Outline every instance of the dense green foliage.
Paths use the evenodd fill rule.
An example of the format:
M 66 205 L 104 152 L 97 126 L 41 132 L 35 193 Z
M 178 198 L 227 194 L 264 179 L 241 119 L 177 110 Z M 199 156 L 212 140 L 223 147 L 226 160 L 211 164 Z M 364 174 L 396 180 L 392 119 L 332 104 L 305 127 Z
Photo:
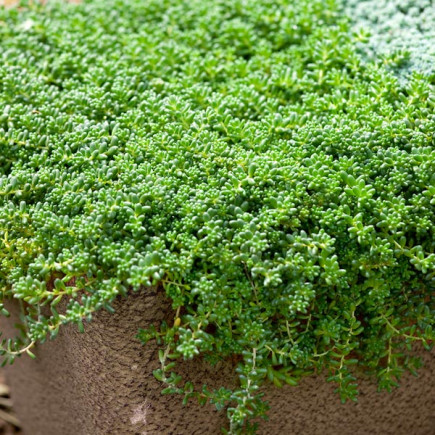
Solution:
M 398 69 L 401 78 L 406 78 L 408 73 L 416 70 L 429 75 L 435 75 L 435 25 L 435 0 L 341 0 L 345 10 L 352 19 L 356 28 L 366 34 L 367 40 L 360 48 L 365 55 L 371 58 L 382 55 L 400 52 L 404 54 L 404 60 Z
M 0 11 L 0 282 L 2 299 L 13 297 L 25 302 L 24 336 L 2 344 L 5 361 L 9 361 L 58 332 L 60 325 L 75 321 L 80 327 L 97 309 L 109 308 L 115 297 L 152 284 L 161 285 L 173 302 L 174 324 L 155 325 L 138 333 L 143 343 L 155 338 L 161 345 L 161 368 L 154 375 L 168 385 L 164 391 L 211 401 L 228 412 L 231 434 L 251 430 L 250 420 L 267 409 L 257 388 L 264 382 L 296 384 L 300 377 L 323 369 L 336 384 L 343 400 L 357 397 L 356 366 L 377 377 L 380 388 L 391 389 L 405 369 L 415 370 L 419 362 L 408 354 L 413 341 L 429 347 L 434 337 L 435 98 L 433 78 L 414 73 L 406 84 L 401 84 L 387 69 L 400 58 L 388 57 L 381 63 L 362 61 L 355 47 L 365 35 L 353 35 L 333 0 L 209 0 L 93 0 L 83 5 Z M 236 355 L 241 388 L 197 391 L 171 370 L 176 360 L 200 355 L 212 362 Z M 62 300 L 69 301 L 67 310 L 59 313 L 55 307 Z

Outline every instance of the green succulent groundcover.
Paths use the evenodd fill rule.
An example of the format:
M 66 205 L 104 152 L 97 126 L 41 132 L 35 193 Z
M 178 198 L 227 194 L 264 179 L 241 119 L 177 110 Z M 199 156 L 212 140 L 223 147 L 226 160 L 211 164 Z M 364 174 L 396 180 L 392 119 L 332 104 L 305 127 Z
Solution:
M 23 334 L 15 340 L 4 340 L 1 352 L 6 363 L 33 349 L 34 345 L 56 335 L 62 324 L 77 323 L 80 329 L 98 308 L 110 309 L 114 298 L 153 284 L 164 289 L 174 308 L 174 324 L 147 325 L 138 333 L 141 341 L 158 340 L 162 368 L 153 374 L 166 385 L 164 392 L 213 403 L 228 414 L 230 434 L 256 430 L 252 419 L 267 412 L 258 388 L 266 382 L 295 385 L 302 376 L 321 371 L 335 384 L 342 399 L 356 399 L 358 371 L 370 372 L 384 390 L 396 385 L 404 369 L 415 371 L 419 364 L 410 351 L 414 341 L 430 348 L 434 335 L 435 77 L 431 71 L 404 70 L 410 54 L 399 51 L 368 57 L 362 48 L 369 38 L 365 30 L 354 31 L 342 5 L 332 0 L 149 0 L 96 0 L 77 5 L 26 6 L 0 11 L 0 283 L 2 299 L 17 298 L 23 306 Z M 189 380 L 181 379 L 173 365 L 178 359 L 204 358 L 211 363 L 234 356 L 238 361 L 239 389 L 195 390 Z M 59 301 L 68 301 L 67 310 L 56 310 Z

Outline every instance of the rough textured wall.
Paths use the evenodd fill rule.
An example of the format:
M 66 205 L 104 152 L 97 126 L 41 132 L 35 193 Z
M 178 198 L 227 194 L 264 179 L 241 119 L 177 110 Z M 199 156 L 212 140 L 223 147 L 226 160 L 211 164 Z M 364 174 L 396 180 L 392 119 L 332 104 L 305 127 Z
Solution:
M 134 338 L 139 327 L 162 320 L 171 312 L 162 294 L 151 288 L 117 302 L 115 315 L 100 311 L 86 328 L 85 334 L 81 334 L 73 327 L 65 327 L 56 340 L 39 346 L 36 361 L 23 357 L 6 370 L 17 412 L 27 435 L 173 434 L 178 435 L 220 434 L 220 427 L 226 423 L 224 415 L 216 412 L 213 407 L 202 408 L 193 403 L 183 408 L 180 397 L 160 396 L 161 386 L 154 378 L 151 371 L 158 366 L 157 348 L 151 345 L 144 347 Z M 400 388 L 392 393 L 376 394 L 376 387 L 369 382 L 362 382 L 359 402 L 342 405 L 337 396 L 333 395 L 334 385 L 326 383 L 322 377 L 306 378 L 298 387 L 270 388 L 267 394 L 271 402 L 270 421 L 262 424 L 261 434 L 314 434 L 333 435 L 392 434 L 433 435 L 435 431 L 435 353 L 423 352 L 426 367 L 417 379 L 407 373 Z M 200 385 L 204 382 L 218 387 L 222 382 L 229 386 L 234 380 L 230 365 L 224 365 L 211 369 L 197 361 L 184 364 L 183 371 Z M 5 326 L 3 318 L 1 328 L 11 330 L 11 321 Z

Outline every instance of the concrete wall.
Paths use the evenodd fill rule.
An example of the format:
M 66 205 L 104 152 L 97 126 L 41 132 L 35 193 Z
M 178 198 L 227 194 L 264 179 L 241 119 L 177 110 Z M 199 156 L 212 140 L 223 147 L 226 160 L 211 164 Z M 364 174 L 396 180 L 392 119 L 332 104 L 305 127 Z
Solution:
M 173 317 L 163 295 L 154 289 L 147 289 L 117 302 L 115 315 L 100 311 L 82 335 L 72 326 L 65 327 L 56 340 L 39 346 L 36 350 L 37 360 L 32 360 L 25 356 L 6 369 L 17 414 L 22 422 L 26 435 L 101 435 L 105 434 L 138 435 L 170 434 L 179 435 L 220 434 L 220 427 L 226 424 L 225 415 L 216 412 L 212 406 L 201 408 L 194 402 L 183 408 L 180 397 L 160 396 L 161 384 L 152 376 L 152 370 L 158 367 L 157 348 L 151 344 L 143 347 L 135 338 L 138 328 Z M 435 435 L 435 353 L 423 352 L 426 368 L 421 370 L 419 378 L 406 374 L 401 383 L 401 388 L 391 393 L 376 393 L 376 386 L 367 381 L 362 382 L 359 402 L 342 405 L 333 391 L 336 386 L 325 382 L 323 377 L 306 378 L 298 387 L 268 388 L 267 395 L 272 405 L 269 422 L 262 423 L 260 434 L 385 435 Z M 230 385 L 235 382 L 231 364 L 210 368 L 199 360 L 184 364 L 182 371 L 199 385 L 205 382 L 211 386 Z M 11 321 L 6 326 L 3 318 L 1 328 L 11 333 Z

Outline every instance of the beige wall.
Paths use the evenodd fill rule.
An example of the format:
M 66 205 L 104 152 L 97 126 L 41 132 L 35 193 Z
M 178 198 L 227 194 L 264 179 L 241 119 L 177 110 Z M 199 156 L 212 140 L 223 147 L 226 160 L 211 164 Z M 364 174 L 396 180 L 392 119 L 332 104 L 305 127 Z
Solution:
M 158 366 L 157 348 L 151 344 L 144 347 L 135 338 L 138 328 L 167 319 L 171 320 L 173 316 L 164 295 L 154 289 L 146 289 L 116 303 L 116 313 L 99 312 L 87 326 L 85 335 L 78 333 L 76 327 L 65 327 L 55 341 L 42 344 L 36 349 L 37 359 L 22 358 L 6 369 L 17 414 L 25 429 L 24 435 L 170 435 L 219 435 L 221 425 L 226 423 L 225 416 L 216 412 L 212 406 L 201 408 L 194 402 L 183 408 L 179 397 L 160 395 L 161 387 L 150 372 Z M 389 393 L 377 393 L 375 384 L 367 380 L 360 382 L 360 395 L 358 403 L 341 404 L 337 395 L 333 393 L 335 386 L 325 382 L 323 375 L 304 379 L 298 387 L 266 388 L 271 407 L 269 422 L 261 423 L 260 435 L 286 434 L 291 435 L 433 435 L 435 426 L 435 352 L 422 354 L 426 366 L 421 370 L 418 379 L 406 373 L 401 382 L 401 388 Z M 183 365 L 181 371 L 198 386 L 205 382 L 210 386 L 231 385 L 235 380 L 230 363 L 211 368 L 197 359 Z M 4 319 L 0 319 L 0 329 L 11 331 L 11 321 L 6 324 Z
M 13 6 L 17 5 L 19 2 L 19 0 L 0 0 L 0 6 L 12 7 Z M 71 3 L 78 3 L 82 0 L 65 0 L 68 1 Z M 50 0 L 38 0 L 43 3 Z M 29 3 L 31 3 L 35 0 L 28 0 Z
M 18 3 L 18 1 L 16 0 L 0 0 L 0 6 L 12 6 Z

